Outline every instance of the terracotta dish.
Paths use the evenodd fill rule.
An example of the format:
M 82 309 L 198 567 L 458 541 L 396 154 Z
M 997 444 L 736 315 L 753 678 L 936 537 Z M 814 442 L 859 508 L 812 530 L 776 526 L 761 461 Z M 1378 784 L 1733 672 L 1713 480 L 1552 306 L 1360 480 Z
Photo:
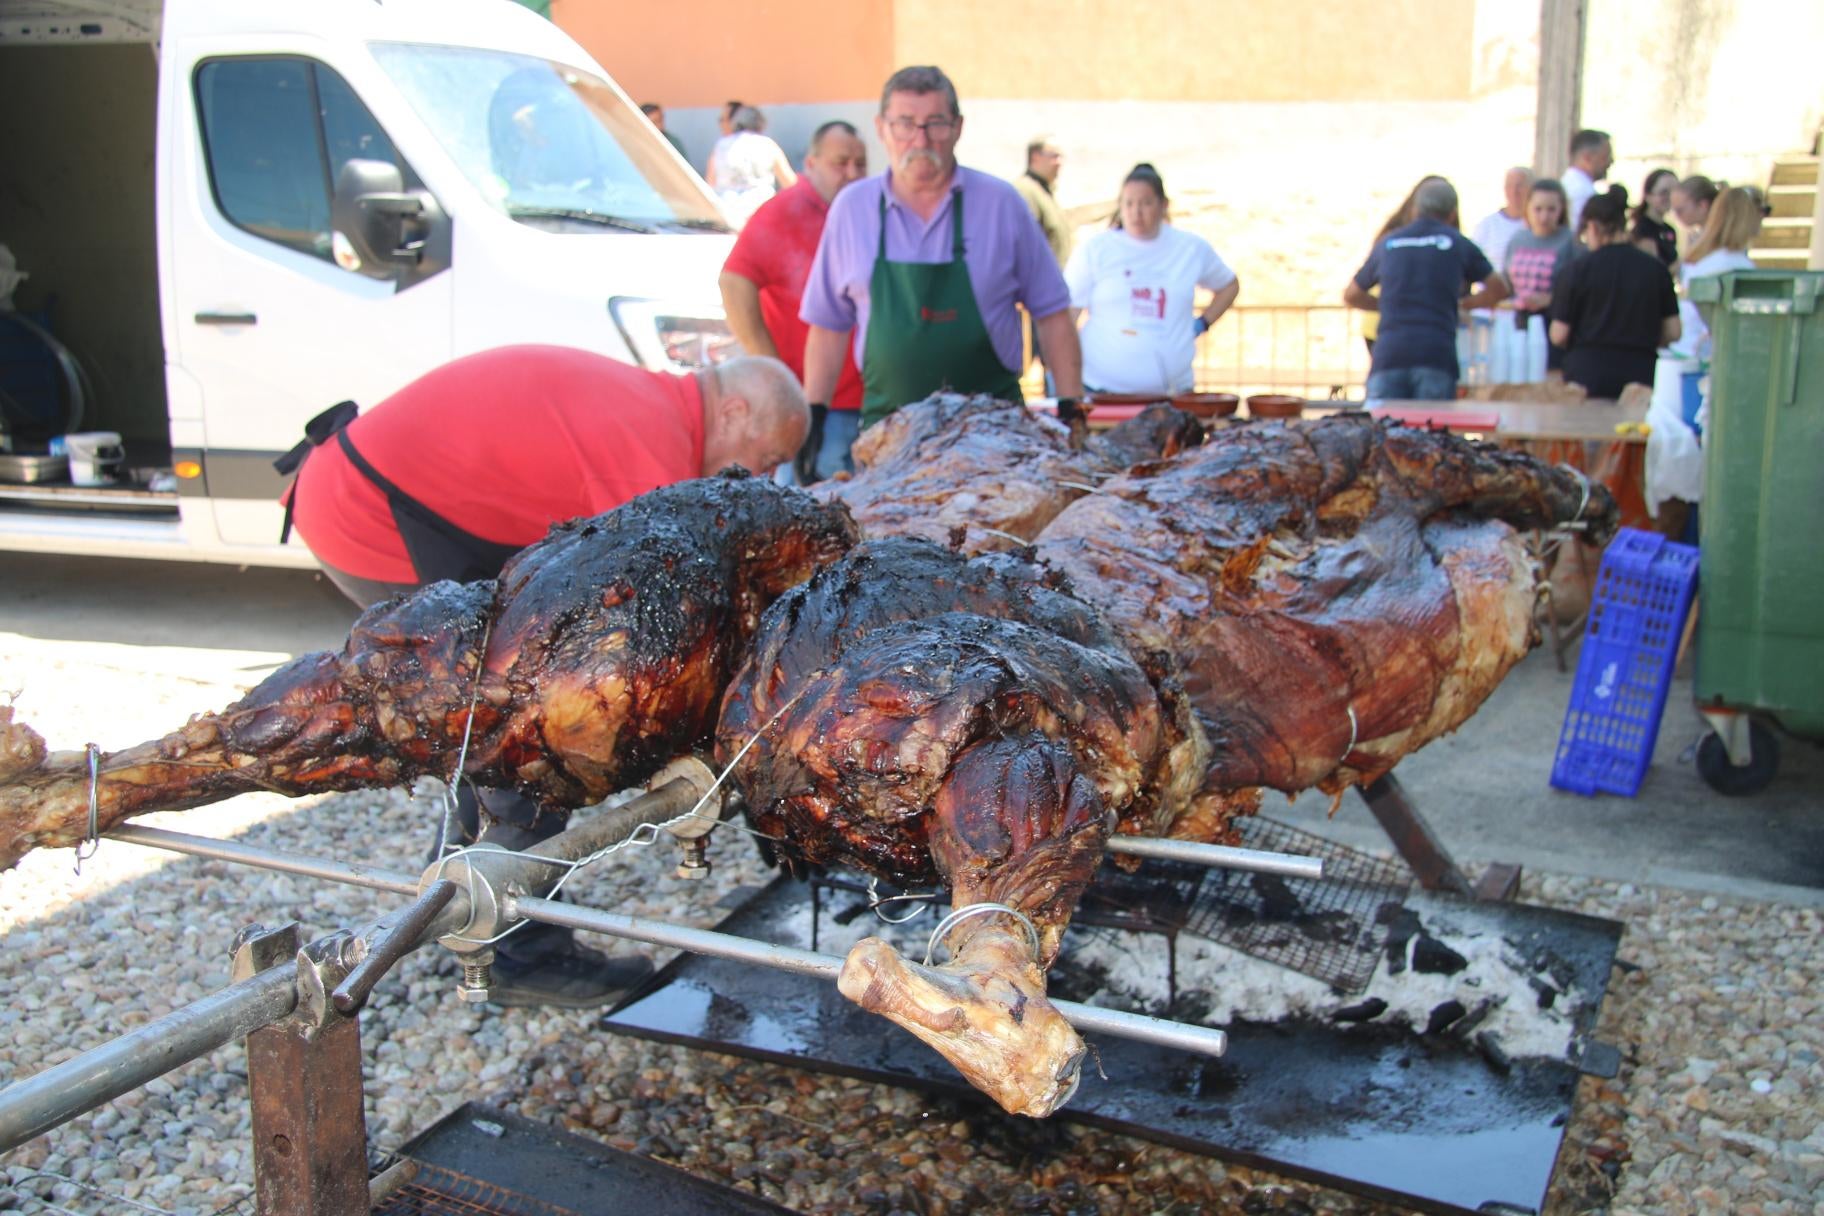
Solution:
M 1171 404 L 1176 408 L 1203 419 L 1226 417 L 1235 413 L 1239 406 L 1239 399 L 1235 394 L 1210 392 L 1198 393 L 1180 393 L 1171 399 Z
M 1090 405 L 1146 405 L 1169 400 L 1170 394 L 1127 393 L 1109 392 L 1088 393 L 1083 400 Z
M 1305 403 L 1303 398 L 1295 396 L 1274 394 L 1251 395 L 1247 400 L 1249 415 L 1254 418 L 1295 418 L 1301 416 Z

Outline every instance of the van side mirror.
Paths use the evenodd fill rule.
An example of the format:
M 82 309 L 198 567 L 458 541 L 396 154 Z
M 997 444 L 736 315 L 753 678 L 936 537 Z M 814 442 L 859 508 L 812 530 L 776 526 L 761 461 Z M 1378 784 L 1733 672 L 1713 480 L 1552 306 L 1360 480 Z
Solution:
M 398 166 L 378 160 L 350 159 L 338 174 L 332 206 L 332 252 L 336 263 L 344 269 L 382 280 L 403 279 L 406 286 L 446 267 L 449 261 L 448 220 L 429 191 L 406 191 Z

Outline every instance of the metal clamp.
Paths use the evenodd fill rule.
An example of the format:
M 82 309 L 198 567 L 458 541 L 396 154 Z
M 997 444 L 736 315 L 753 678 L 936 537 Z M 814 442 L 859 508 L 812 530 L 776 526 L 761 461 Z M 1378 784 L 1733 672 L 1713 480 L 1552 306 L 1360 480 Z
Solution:
M 1032 961 L 1037 964 L 1040 954 L 1040 936 L 1033 922 L 1023 913 L 1003 903 L 985 901 L 954 909 L 940 921 L 931 934 L 923 960 L 923 965 L 930 966 L 935 948 L 948 931 L 965 920 L 981 915 L 1002 914 L 1013 917 L 1023 928 Z

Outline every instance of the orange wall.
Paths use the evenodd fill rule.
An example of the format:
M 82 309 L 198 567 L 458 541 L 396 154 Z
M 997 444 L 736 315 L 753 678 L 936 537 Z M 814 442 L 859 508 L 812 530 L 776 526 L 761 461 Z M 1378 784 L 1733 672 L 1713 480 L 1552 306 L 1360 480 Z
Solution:
M 893 69 L 893 0 L 843 0 L 839 3 L 780 2 L 755 4 L 754 0 L 677 0 L 632 4 L 612 0 L 552 0 L 552 19 L 595 57 L 637 102 L 655 101 L 668 107 L 714 106 L 734 97 L 760 106 L 874 98 Z
M 936 62 L 954 78 L 963 100 L 1344 101 L 1456 100 L 1470 96 L 1477 0 L 1103 0 L 767 0 L 668 0 L 640 5 L 607 0 L 553 0 L 552 17 L 596 57 L 634 98 L 675 107 L 714 106 L 731 97 L 762 105 L 872 100 L 895 66 Z

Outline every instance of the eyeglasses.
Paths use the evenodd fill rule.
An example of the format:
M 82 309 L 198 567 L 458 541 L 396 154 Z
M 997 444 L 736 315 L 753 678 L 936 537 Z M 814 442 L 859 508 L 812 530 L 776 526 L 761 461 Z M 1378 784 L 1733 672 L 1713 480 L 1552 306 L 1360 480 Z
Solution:
M 915 122 L 911 118 L 902 116 L 886 120 L 886 126 L 900 139 L 909 139 L 918 131 L 924 131 L 928 138 L 935 140 L 946 138 L 954 131 L 960 120 L 953 117 L 940 117 L 929 119 L 922 123 Z

